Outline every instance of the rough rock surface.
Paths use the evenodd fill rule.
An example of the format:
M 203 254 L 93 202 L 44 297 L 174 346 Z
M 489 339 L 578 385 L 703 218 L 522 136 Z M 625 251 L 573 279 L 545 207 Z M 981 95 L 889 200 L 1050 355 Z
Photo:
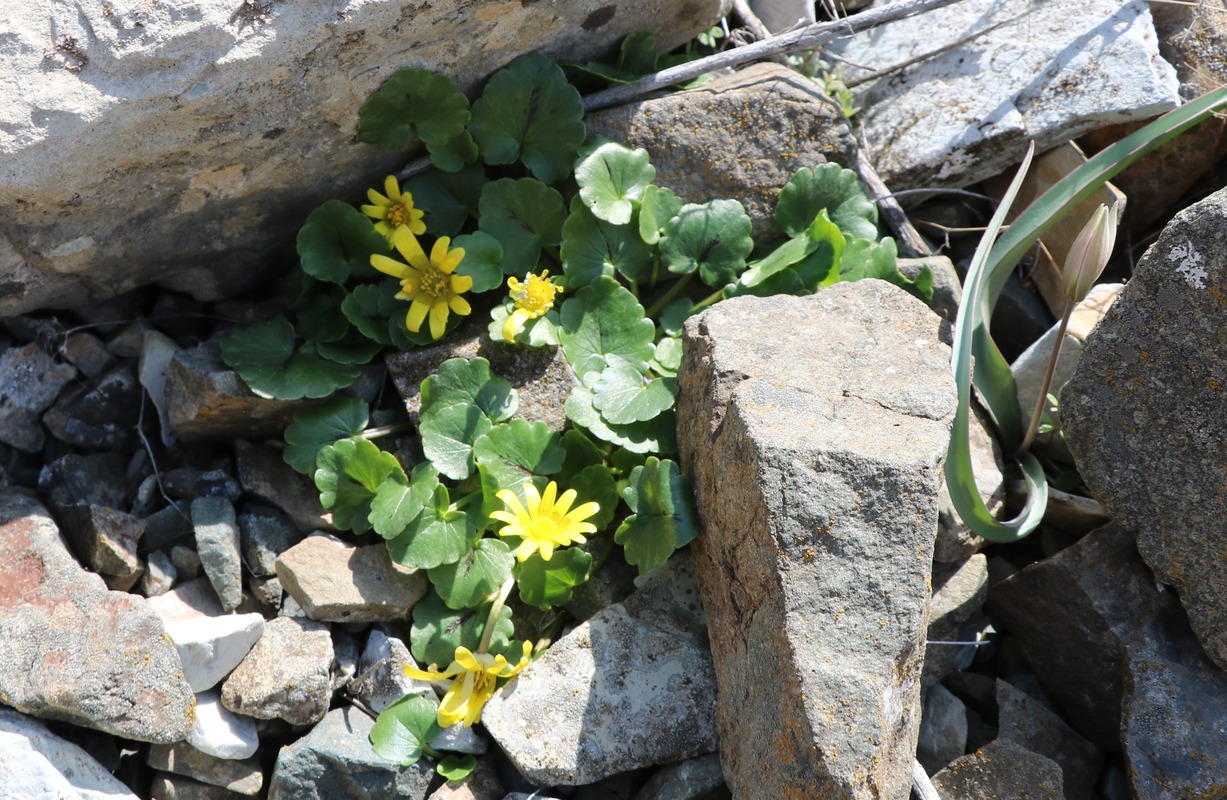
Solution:
M 1179 105 L 1179 83 L 1174 69 L 1160 57 L 1153 23 L 1145 4 L 1098 0 L 1080 3 L 1076 15 L 1060 0 L 966 0 L 835 42 L 832 52 L 854 65 L 869 65 L 864 69 L 845 67 L 845 77 L 851 81 L 917 58 L 916 62 L 890 72 L 857 93 L 871 155 L 885 183 L 894 190 L 930 186 L 964 186 L 1002 172 L 1020 158 L 1028 140 L 1034 139 L 1040 152 L 1104 124 L 1149 118 Z
M 194 692 L 201 692 L 213 687 L 239 664 L 263 633 L 265 622 L 261 615 L 248 613 L 209 617 L 202 616 L 165 624 L 166 634 L 180 654 L 186 679 Z
M 716 689 L 698 590 L 687 553 L 679 553 L 625 602 L 613 605 L 568 633 L 489 701 L 481 721 L 525 777 L 541 786 L 588 784 L 620 772 L 709 753 L 717 748 L 715 721 Z
M 1206 489 L 1227 483 L 1227 417 L 1222 413 L 1227 392 L 1227 330 L 1223 322 L 1223 293 L 1227 285 L 1227 190 L 1221 190 L 1177 215 L 1139 262 L 1129 283 L 1086 342 L 1081 360 L 1062 397 L 1061 412 L 1067 443 L 1086 483 L 1112 519 L 1137 533 L 1139 551 L 1160 580 L 1175 587 L 1206 653 L 1221 667 L 1227 668 L 1227 571 L 1223 570 L 1222 520 L 1227 517 L 1227 493 Z
M 136 795 L 82 748 L 52 733 L 40 722 L 7 708 L 0 708 L 0 773 L 5 797 L 20 800 L 31 798 L 101 800 L 137 800 Z
M 160 619 L 139 596 L 107 590 L 99 577 L 85 571 L 71 555 L 46 510 L 35 501 L 21 494 L 0 493 L 0 548 L 8 565 L 0 574 L 0 696 L 6 704 L 33 716 L 66 721 L 136 740 L 165 743 L 184 739 L 193 722 L 195 699 L 182 675 L 179 655 L 165 637 Z
M 374 721 L 362 711 L 346 705 L 332 711 L 304 737 L 281 750 L 269 786 L 268 800 L 333 800 L 352 797 L 393 798 L 400 800 L 423 800 L 433 775 L 432 765 L 425 759 L 409 767 L 402 767 L 375 754 L 368 743 Z
M 6 349 L 0 355 L 0 442 L 32 454 L 41 450 L 45 442 L 45 435 L 38 418 L 55 400 L 64 386 L 76 376 L 77 371 L 70 364 L 57 364 L 34 342 L 23 347 Z
M 1031 751 L 1013 741 L 997 740 L 978 750 L 957 760 L 933 777 L 934 787 L 942 798 L 953 800 L 997 800 L 1001 798 L 1025 798 L 1029 800 L 1060 800 L 1064 797 L 1061 769 L 1054 761 Z
M 0 315 L 38 308 L 78 306 L 151 282 L 208 299 L 229 295 L 267 276 L 255 266 L 277 263 L 267 256 L 289 242 L 311 207 L 374 185 L 405 157 L 352 143 L 360 104 L 386 78 L 403 65 L 440 69 L 467 90 L 516 56 L 532 50 L 584 62 L 635 30 L 653 30 L 666 51 L 717 21 L 729 3 L 720 0 L 632 3 L 589 0 L 561 3 L 452 2 L 414 3 L 403 0 L 330 4 L 185 2 L 161 7 L 125 0 L 82 7 L 66 0 L 12 7 L 0 67 L 8 78 L 0 95 L 0 149 L 7 177 L 0 186 L 0 205 L 8 210 L 0 237 Z
M 262 719 L 280 718 L 292 724 L 305 725 L 316 723 L 327 713 L 332 691 L 330 672 L 334 658 L 333 644 L 327 626 L 310 620 L 281 617 L 266 623 L 263 636 L 222 685 L 221 698 L 225 708 L 236 713 Z
M 383 542 L 359 547 L 323 533 L 308 537 L 280 555 L 276 562 L 276 570 L 282 586 L 314 620 L 328 622 L 373 622 L 402 619 L 408 616 L 414 604 L 427 593 L 428 582 L 424 573 L 393 563 Z
M 171 745 L 155 745 L 151 747 L 147 756 L 147 763 L 155 769 L 182 775 L 208 784 L 225 788 L 242 795 L 255 796 L 262 789 L 263 775 L 257 758 L 239 760 L 218 758 L 206 754 L 183 742 Z
M 810 297 L 733 298 L 687 321 L 678 416 L 683 468 L 692 477 L 705 532 L 692 546 L 708 618 L 719 689 L 720 753 L 733 796 L 797 797 L 803 785 L 809 797 L 902 799 L 908 796 L 920 714 L 920 680 L 930 600 L 929 578 L 937 520 L 937 491 L 956 402 L 947 346 L 939 341 L 940 318 L 900 289 L 876 280 L 839 284 Z M 789 331 L 789 336 L 764 336 L 762 331 Z
M 1082 800 L 1093 796 L 1095 784 L 1103 764 L 1103 754 L 1093 745 L 1067 725 L 1056 712 L 1044 703 L 998 678 L 996 695 L 999 725 L 999 738 L 1017 742 L 1032 751 L 1052 759 L 1061 767 L 1066 800 Z
M 1212 797 L 1227 781 L 1227 756 L 1222 747 L 1222 723 L 1227 717 L 1227 675 L 1206 657 L 1190 630 L 1186 616 L 1171 591 L 1163 591 L 1136 552 L 1134 535 L 1114 524 L 1097 530 L 1054 556 L 1024 569 L 990 589 L 989 608 L 1009 634 L 1018 638 L 1033 672 L 1076 730 L 1106 750 L 1124 749 L 1133 798 Z
M 714 198 L 731 198 L 741 202 L 754 223 L 755 237 L 775 231 L 773 218 L 778 192 L 798 169 L 830 161 L 849 167 L 854 164 L 855 143 L 841 113 L 822 99 L 819 84 L 782 65 L 766 63 L 750 66 L 695 89 L 597 112 L 586 119 L 590 133 L 599 133 L 632 147 L 647 148 L 657 172 L 655 182 L 674 191 L 688 202 L 701 203 Z

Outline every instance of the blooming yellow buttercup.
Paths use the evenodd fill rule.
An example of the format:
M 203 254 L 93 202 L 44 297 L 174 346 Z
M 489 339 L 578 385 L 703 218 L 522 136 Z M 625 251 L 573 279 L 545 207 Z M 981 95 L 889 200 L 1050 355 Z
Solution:
M 462 316 L 472 313 L 470 305 L 461 295 L 473 286 L 472 277 L 453 274 L 465 255 L 464 248 L 449 249 L 450 237 L 440 237 L 435 243 L 428 257 L 414 236 L 402 227 L 392 234 L 392 243 L 409 264 L 401 262 L 380 254 L 370 256 L 370 263 L 377 270 L 400 279 L 402 288 L 395 297 L 412 302 L 406 317 L 406 327 L 416 334 L 429 314 L 430 336 L 437 340 L 443 336 L 450 311 Z
M 387 176 L 384 187 L 387 197 L 373 189 L 368 189 L 367 194 L 370 204 L 361 206 L 362 212 L 376 221 L 374 228 L 391 241 L 394 233 L 403 229 L 414 235 L 421 235 L 425 233 L 426 227 L 423 221 L 424 212 L 414 207 L 412 194 L 408 192 L 401 192 L 395 176 Z
M 431 681 L 455 677 L 439 705 L 437 720 L 440 727 L 447 728 L 459 722 L 466 728 L 480 721 L 482 709 L 497 687 L 497 680 L 515 676 L 529 663 L 532 645 L 526 640 L 523 644 L 523 655 L 515 665 L 510 664 L 504 656 L 480 652 L 475 653 L 462 646 L 456 648 L 453 662 L 441 673 L 433 663 L 429 670 L 425 671 L 406 665 L 402 668 L 406 675 L 414 679 Z
M 553 307 L 555 295 L 562 292 L 562 288 L 548 279 L 549 273 L 547 269 L 539 276 L 530 272 L 522 284 L 515 276 L 508 278 L 509 296 L 514 302 L 514 310 L 503 325 L 502 334 L 506 341 L 512 342 L 526 321 L 543 316 Z
M 522 538 L 515 555 L 522 563 L 538 550 L 543 560 L 550 561 L 556 548 L 587 541 L 584 534 L 596 533 L 596 525 L 585 521 L 599 512 L 599 505 L 595 502 L 588 502 L 571 509 L 578 493 L 569 489 L 559 497 L 557 483 L 550 481 L 541 495 L 532 483 L 524 483 L 523 489 L 527 507 L 511 490 L 500 490 L 496 496 L 506 505 L 506 510 L 492 512 L 490 518 L 507 523 L 499 532 L 499 536 L 512 536 Z

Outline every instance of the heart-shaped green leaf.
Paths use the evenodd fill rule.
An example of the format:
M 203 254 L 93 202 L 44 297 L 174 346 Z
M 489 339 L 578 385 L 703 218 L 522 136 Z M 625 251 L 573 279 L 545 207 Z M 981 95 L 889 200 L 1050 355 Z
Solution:
M 646 187 L 641 199 L 638 226 L 642 240 L 649 245 L 658 244 L 667 225 L 680 211 L 684 204 L 683 200 L 667 188 L 653 185 Z
M 458 235 L 470 217 L 476 218 L 478 214 L 478 204 L 481 193 L 487 181 L 484 169 L 480 165 L 470 164 L 456 172 L 431 172 L 411 178 L 403 183 L 403 190 L 412 193 L 415 206 L 426 212 L 424 220 L 431 234 L 453 236 Z
M 529 178 L 515 180 L 507 178 L 488 183 L 483 190 L 479 202 L 479 226 L 481 230 L 497 239 L 503 247 L 504 255 L 501 267 L 504 273 L 521 276 L 536 269 L 543 246 L 553 247 L 560 243 L 566 211 L 561 194 L 543 183 Z
M 372 748 L 377 755 L 403 766 L 409 766 L 417 762 L 429 747 L 429 743 L 443 731 L 437 724 L 437 704 L 433 700 L 418 694 L 409 694 L 394 702 L 380 713 L 370 733 Z
M 700 205 L 686 204 L 666 225 L 659 245 L 662 261 L 672 273 L 687 274 L 697 270 L 703 282 L 711 286 L 722 286 L 736 279 L 746 267 L 746 259 L 754 248 L 751 234 L 752 223 L 741 204 L 734 200 L 714 200 Z
M 573 199 L 570 213 L 564 225 L 561 252 L 568 288 L 573 291 L 586 286 L 602 275 L 612 276 L 616 271 L 634 282 L 653 259 L 652 249 L 642 241 L 634 224 L 615 225 L 598 219 L 578 197 Z
M 320 449 L 317 459 L 318 467 L 314 475 L 314 481 L 320 492 L 321 505 L 332 513 L 333 523 L 340 529 L 362 533 L 370 530 L 369 515 L 373 498 L 384 481 L 394 477 L 404 482 L 405 474 L 393 455 L 381 450 L 368 440 L 356 437 L 342 440 Z
M 521 599 L 525 604 L 541 608 L 562 605 L 570 601 L 573 588 L 587 581 L 593 558 L 590 554 L 576 547 L 568 547 L 554 552 L 550 561 L 543 560 L 538 552 L 519 564 L 517 571 L 517 584 Z
M 423 451 L 440 473 L 454 480 L 463 480 L 471 474 L 473 467 L 472 444 L 492 427 L 491 419 L 476 405 L 468 403 L 460 403 L 453 405 L 432 408 L 430 415 L 422 419 L 419 427 Z
M 408 526 L 433 499 L 439 484 L 437 471 L 429 461 L 415 467 L 409 481 L 399 479 L 395 474 L 379 486 L 371 503 L 369 519 L 376 533 L 386 539 L 392 539 L 403 533 Z
M 471 551 L 455 562 L 430 569 L 428 575 L 432 585 L 440 597 L 449 608 L 462 609 L 480 605 L 494 594 L 511 575 L 514 558 L 507 544 L 500 540 L 484 538 L 479 540 Z
M 676 392 L 676 382 L 671 379 L 651 378 L 627 365 L 620 363 L 606 368 L 593 388 L 593 404 L 605 421 L 611 424 L 625 424 L 649 421 L 673 406 Z
M 826 209 L 830 219 L 848 236 L 873 240 L 877 240 L 877 209 L 866 193 L 856 173 L 833 163 L 826 163 L 813 168 L 806 167 L 798 171 L 781 190 L 775 214 L 776 223 L 788 236 L 799 236 L 806 232 L 822 209 Z
M 352 276 L 363 277 L 375 276 L 376 272 L 370 265 L 370 255 L 375 254 L 388 254 L 391 250 L 386 238 L 375 229 L 372 221 L 352 206 L 337 200 L 329 200 L 311 213 L 297 235 L 297 250 L 303 271 L 321 281 L 343 284 Z
M 630 224 L 636 204 L 655 177 L 656 171 L 651 164 L 647 151 L 641 148 L 632 149 L 618 143 L 610 142 L 600 146 L 576 165 L 575 174 L 579 189 L 579 196 L 596 218 L 615 225 Z
M 504 276 L 500 266 L 503 260 L 503 248 L 496 238 L 479 231 L 454 238 L 451 247 L 462 248 L 466 254 L 457 269 L 455 274 L 471 277 L 474 283 L 469 291 L 475 294 L 499 288 L 503 284 Z
M 231 331 L 220 346 L 223 359 L 247 384 L 253 393 L 261 397 L 285 400 L 326 397 L 338 389 L 352 385 L 362 370 L 360 366 L 335 362 L 320 356 L 313 342 L 297 343 L 293 326 L 282 316 L 271 320 Z
M 432 415 L 435 409 L 460 404 L 476 405 L 491 421 L 498 422 L 510 418 L 518 406 L 518 395 L 506 379 L 491 374 L 489 361 L 481 357 L 472 359 L 454 358 L 443 362 L 434 374 L 425 379 L 421 386 L 421 417 L 424 422 Z
M 518 159 L 539 179 L 547 183 L 556 183 L 570 176 L 575 160 L 576 150 L 584 140 L 583 105 L 578 91 L 568 83 L 562 69 L 542 55 L 530 53 L 516 59 L 489 79 L 480 98 L 474 103 L 469 128 L 486 163 L 493 165 L 512 164 Z
M 356 397 L 340 395 L 319 406 L 299 410 L 294 415 L 294 421 L 285 429 L 286 448 L 283 452 L 283 460 L 297 471 L 308 475 L 315 471 L 317 454 L 321 448 L 338 440 L 355 436 L 365 429 L 369 421 L 368 406 L 366 402 Z
M 639 370 L 645 370 L 653 352 L 654 324 L 646 318 L 643 308 L 628 290 L 611 277 L 601 276 L 564 302 L 560 314 L 562 344 L 568 361 L 574 368 L 595 355 L 605 359 L 613 355 Z
M 375 144 L 387 149 L 402 149 L 408 146 L 414 133 L 427 144 L 442 145 L 463 132 L 470 118 L 468 101 L 455 82 L 445 74 L 422 68 L 404 68 L 386 79 L 359 109 L 357 141 Z
M 476 609 L 455 610 L 448 608 L 436 592 L 432 591 L 414 606 L 409 649 L 416 660 L 425 665 L 436 664 L 443 670 L 452 662 L 457 647 L 463 646 L 474 652 L 479 646 L 492 604 L 487 603 Z M 514 632 L 511 609 L 504 605 L 495 623 L 490 645 L 490 652 L 502 652 L 508 648 Z
M 428 569 L 457 561 L 467 553 L 477 537 L 469 515 L 449 507 L 447 488 L 441 484 L 436 486 L 433 498 L 406 527 L 402 533 L 387 541 L 388 551 L 393 560 L 403 565 L 419 569 Z
M 664 563 L 675 550 L 693 540 L 700 531 L 689 482 L 672 460 L 649 457 L 643 465 L 632 472 L 627 487 L 623 490 L 624 498 L 634 513 L 621 524 L 615 534 L 615 541 L 623 545 L 627 561 L 637 566 L 641 575 L 647 574 Z
M 622 425 L 606 423 L 594 407 L 592 390 L 582 385 L 573 389 L 565 404 L 565 409 L 568 419 L 603 441 L 619 446 L 636 453 L 673 453 L 677 450 L 674 414 L 672 410 L 663 413 L 649 421 Z

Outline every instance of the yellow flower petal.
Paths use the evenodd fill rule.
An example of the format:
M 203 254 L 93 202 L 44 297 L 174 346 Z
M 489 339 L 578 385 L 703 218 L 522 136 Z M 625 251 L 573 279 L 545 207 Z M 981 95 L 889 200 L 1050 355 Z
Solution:
M 406 327 L 412 332 L 416 333 L 420 331 L 422 324 L 430 310 L 430 306 L 419 298 L 413 298 L 412 304 L 406 316 Z
M 452 292 L 461 293 L 469 291 L 473 284 L 473 278 L 470 276 L 464 276 L 452 275 L 450 279 Z
M 430 330 L 432 339 L 438 340 L 443 336 L 446 331 L 446 323 L 448 315 L 448 306 L 446 300 L 442 301 L 436 301 L 430 310 Z
M 522 328 L 528 317 L 528 313 L 520 309 L 516 309 L 508 318 L 505 322 L 502 331 L 502 335 L 505 340 L 509 342 L 515 342 L 515 337 Z
M 373 254 L 370 258 L 370 265 L 379 271 L 397 278 L 403 278 L 408 271 L 408 266 L 389 257 L 381 254 Z
M 390 201 L 399 203 L 401 194 L 398 182 L 395 176 L 390 175 L 385 178 L 384 186 L 386 194 Z

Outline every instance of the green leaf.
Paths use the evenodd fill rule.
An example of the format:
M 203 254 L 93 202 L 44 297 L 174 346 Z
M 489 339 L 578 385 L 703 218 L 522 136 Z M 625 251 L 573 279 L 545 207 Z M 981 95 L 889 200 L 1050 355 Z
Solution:
M 536 475 L 552 475 L 561 469 L 566 454 L 560 442 L 561 436 L 544 423 L 515 419 L 507 423 L 496 426 L 474 443 L 473 454 L 482 476 L 483 491 L 490 497 L 502 489 L 516 489 L 526 480 Z
M 663 564 L 675 550 L 694 539 L 700 530 L 689 483 L 674 461 L 649 457 L 643 465 L 632 472 L 623 496 L 634 513 L 621 524 L 615 534 L 615 541 L 623 545 L 628 562 L 637 566 L 641 575 L 647 574 Z
M 629 34 L 624 38 L 620 47 L 617 67 L 621 70 L 636 76 L 644 76 L 656 71 L 656 67 L 658 54 L 654 34 L 649 31 L 636 31 Z
M 467 164 L 471 164 L 477 160 L 478 154 L 477 146 L 470 133 L 466 130 L 462 130 L 459 134 L 441 143 L 427 142 L 427 148 L 431 161 L 437 168 L 446 172 L 460 172 Z
M 673 406 L 676 390 L 676 382 L 671 379 L 657 378 L 651 379 L 629 366 L 619 364 L 605 368 L 593 389 L 593 404 L 605 421 L 612 424 L 624 424 L 649 421 Z
M 369 422 L 368 405 L 361 399 L 345 395 L 340 395 L 319 406 L 299 410 L 294 415 L 294 421 L 285 429 L 286 448 L 283 452 L 283 460 L 297 471 L 307 475 L 315 471 L 317 454 L 321 448 L 338 440 L 356 436 L 364 430 Z
M 345 337 L 337 341 L 321 342 L 315 342 L 316 351 L 321 357 L 339 364 L 350 365 L 361 367 L 369 364 L 376 354 L 384 348 L 381 344 L 368 338 L 359 331 L 355 330 L 350 330 Z M 336 315 L 342 319 L 346 319 L 340 308 L 335 308 Z
M 562 196 L 557 190 L 530 178 L 514 179 L 505 178 L 487 184 L 482 191 L 479 203 L 479 228 L 496 239 L 502 244 L 504 254 L 501 266 L 504 273 L 522 276 L 536 268 L 543 247 L 557 246 L 561 241 L 566 211 Z
M 297 235 L 297 249 L 303 271 L 319 280 L 343 285 L 351 276 L 368 277 L 378 273 L 369 264 L 371 254 L 389 254 L 391 249 L 385 237 L 375 230 L 372 220 L 350 205 L 337 200 L 329 200 L 311 213 Z
M 660 327 L 663 333 L 669 336 L 676 336 L 682 333 L 685 321 L 693 313 L 694 303 L 690 298 L 681 297 L 672 301 L 662 310 L 659 320 Z
M 394 702 L 380 713 L 370 733 L 370 739 L 374 752 L 381 757 L 407 767 L 421 759 L 424 749 L 429 749 L 429 743 L 443 731 L 437 724 L 438 705 L 432 700 L 419 694 L 409 694 Z
M 352 385 L 362 370 L 358 365 L 342 364 L 320 357 L 313 342 L 305 342 L 297 345 L 293 328 L 286 318 L 280 317 L 242 329 L 234 329 L 220 344 L 223 360 L 247 383 L 253 393 L 261 397 L 285 400 L 326 397 L 338 389 Z
M 457 647 L 463 646 L 474 652 L 478 649 L 491 606 L 490 602 L 477 609 L 453 610 L 448 608 L 436 592 L 431 590 L 426 597 L 414 605 L 409 649 L 416 660 L 425 665 L 436 664 L 443 670 L 452 662 Z M 496 621 L 490 647 L 491 653 L 507 649 L 514 632 L 511 609 L 504 605 Z
M 667 225 L 682 209 L 684 201 L 669 189 L 653 185 L 645 188 L 641 199 L 638 226 L 642 240 L 649 245 L 658 244 Z
M 496 238 L 480 231 L 456 237 L 450 247 L 463 249 L 465 253 L 464 257 L 456 271 L 456 274 L 473 278 L 473 285 L 469 291 L 474 294 L 490 291 L 503 285 L 504 275 L 500 267 L 503 259 L 503 248 Z
M 309 332 L 308 338 L 317 344 L 342 340 L 350 329 L 350 324 L 343 314 L 338 310 L 346 295 L 344 288 L 330 284 L 315 284 L 325 290 L 315 294 L 297 313 L 297 330 Z
M 754 264 L 740 276 L 738 283 L 741 287 L 750 288 L 756 287 L 773 276 L 784 271 L 801 261 L 818 247 L 818 243 L 805 234 L 787 240 Z
M 386 79 L 359 109 L 357 141 L 375 144 L 386 149 L 402 149 L 408 146 L 414 133 L 424 142 L 442 145 L 462 132 L 470 117 L 468 100 L 450 77 L 430 70 L 419 68 L 404 68 Z
M 650 365 L 652 370 L 660 375 L 668 377 L 675 377 L 680 366 L 683 353 L 683 349 L 680 336 L 666 336 L 656 344 L 654 357 Z
M 930 270 L 927 274 L 922 270 L 914 280 L 909 278 L 899 271 L 897 265 L 897 252 L 894 240 L 886 237 L 878 243 L 857 239 L 848 240 L 840 267 L 840 278 L 843 282 L 868 278 L 879 278 L 902 288 L 927 303 L 932 300 L 932 275 Z
M 402 189 L 412 194 L 414 204 L 425 212 L 424 220 L 432 234 L 454 236 L 460 232 L 470 217 L 477 218 L 479 197 L 486 182 L 485 170 L 479 165 L 471 164 L 456 172 L 431 172 L 411 178 L 402 184 Z
M 442 474 L 454 480 L 463 480 L 471 474 L 473 468 L 472 445 L 481 436 L 491 429 L 493 423 L 479 406 L 469 403 L 458 403 L 453 405 L 433 407 L 429 416 L 422 416 L 419 428 L 424 453 Z
M 464 781 L 476 768 L 477 760 L 474 755 L 468 754 L 448 753 L 441 758 L 436 766 L 436 772 L 451 784 L 455 784 Z
M 645 370 L 653 354 L 654 324 L 645 317 L 643 308 L 628 290 L 611 277 L 601 276 L 563 303 L 560 314 L 562 344 L 567 359 L 574 368 L 593 356 L 607 357 L 613 356 L 621 359 L 636 369 Z
M 403 317 L 407 310 L 403 302 L 395 299 L 395 294 L 399 289 L 399 282 L 390 278 L 378 284 L 363 284 L 355 287 L 341 304 L 341 311 L 351 324 L 366 337 L 383 346 L 394 344 L 390 319 L 397 314 Z
M 826 209 L 831 220 L 848 236 L 873 240 L 878 238 L 876 205 L 869 199 L 856 173 L 833 163 L 827 163 L 814 168 L 801 168 L 781 190 L 775 214 L 775 222 L 788 236 L 798 236 L 806 232 L 822 209 Z
M 559 442 L 565 451 L 565 457 L 561 471 L 565 475 L 575 476 L 587 467 L 604 464 L 604 453 L 594 442 L 577 429 L 572 428 L 566 431 Z
M 433 498 L 439 483 L 437 470 L 427 461 L 414 468 L 411 478 L 407 481 L 399 479 L 394 475 L 379 486 L 371 503 L 369 519 L 376 533 L 388 540 L 400 535 Z
M 651 164 L 647 151 L 641 148 L 632 149 L 620 144 L 612 142 L 602 145 L 581 160 L 575 167 L 575 174 L 579 189 L 579 196 L 596 218 L 615 225 L 625 225 L 631 222 L 636 203 L 655 178 L 656 170 Z
M 593 559 L 590 553 L 576 547 L 569 547 L 555 551 L 549 561 L 544 561 L 539 553 L 535 553 L 518 566 L 517 583 L 521 599 L 525 604 L 541 608 L 563 605 L 571 600 L 572 589 L 587 580 Z
M 573 291 L 586 286 L 602 275 L 611 276 L 618 272 L 634 282 L 653 259 L 652 249 L 642 241 L 635 226 L 610 224 L 597 218 L 577 196 L 572 200 L 571 209 L 563 228 L 561 255 L 569 289 Z
M 469 127 L 486 163 L 493 165 L 512 164 L 518 159 L 539 179 L 547 183 L 557 183 L 571 175 L 577 149 L 585 137 L 582 100 L 577 90 L 568 83 L 562 69 L 545 57 L 535 53 L 529 53 L 516 59 L 489 79 L 481 97 L 474 103 Z
M 440 484 L 435 487 L 433 498 L 406 527 L 402 533 L 386 541 L 389 553 L 393 560 L 403 565 L 419 569 L 428 569 L 457 561 L 467 553 L 474 542 L 477 533 L 472 524 L 470 517 L 462 511 L 450 508 L 447 488 Z
M 472 550 L 457 561 L 430 569 L 428 575 L 432 585 L 449 608 L 460 609 L 474 607 L 491 598 L 511 575 L 514 559 L 508 546 L 504 541 L 484 537 L 478 541 Z
M 332 512 L 333 523 L 340 529 L 362 533 L 371 529 L 369 518 L 371 503 L 383 481 L 394 477 L 404 481 L 404 473 L 394 456 L 381 450 L 366 439 L 356 437 L 342 440 L 320 449 L 317 459 L 318 468 L 314 475 L 314 481 L 321 494 L 320 501 L 324 508 Z
M 478 357 L 473 359 L 453 358 L 442 363 L 434 374 L 426 378 L 421 384 L 421 407 L 420 416 L 424 422 L 432 415 L 435 409 L 460 404 L 473 404 L 494 423 L 508 419 L 516 412 L 519 400 L 516 391 L 506 379 L 492 375 L 488 359 Z
M 649 421 L 622 425 L 606 423 L 593 405 L 593 394 L 590 388 L 579 386 L 573 389 L 564 406 L 568 419 L 585 429 L 597 438 L 637 453 L 671 453 L 677 450 L 674 413 L 670 411 L 661 414 Z
M 701 205 L 687 204 L 666 225 L 659 245 L 661 258 L 671 272 L 678 274 L 687 274 L 698 270 L 701 279 L 710 286 L 722 286 L 736 279 L 746 267 L 746 258 L 753 249 L 753 241 L 750 235 L 752 223 L 741 204 L 734 200 L 714 200 Z
M 577 493 L 579 503 L 593 501 L 598 503 L 600 510 L 596 515 L 588 520 L 596 526 L 598 530 L 602 530 L 612 522 L 619 504 L 619 499 L 614 478 L 609 468 L 598 462 L 581 470 L 565 485 L 570 489 L 574 489 Z

